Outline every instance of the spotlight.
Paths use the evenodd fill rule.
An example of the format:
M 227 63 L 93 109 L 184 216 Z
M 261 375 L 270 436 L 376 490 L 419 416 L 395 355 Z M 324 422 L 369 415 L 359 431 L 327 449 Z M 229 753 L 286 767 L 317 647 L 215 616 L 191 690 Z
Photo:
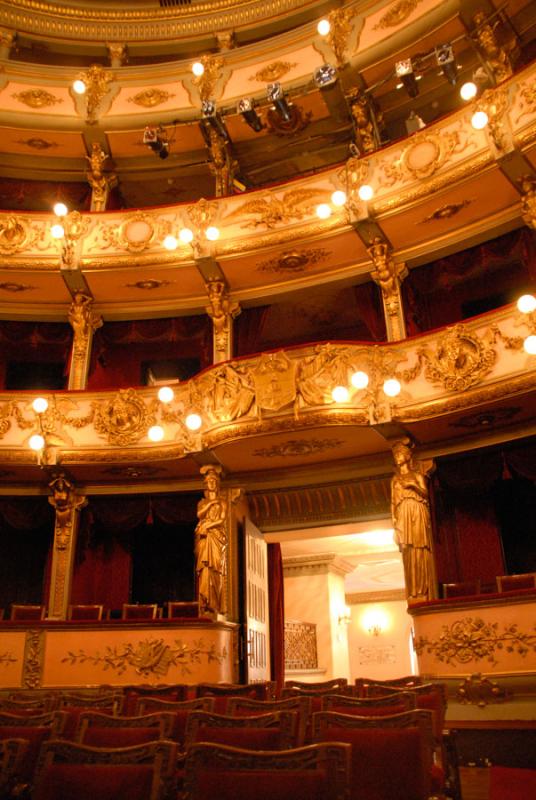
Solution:
M 520 312 L 525 314 L 534 312 L 536 309 L 536 299 L 533 295 L 525 294 L 520 297 L 517 302 L 517 307 Z
M 407 59 L 396 62 L 395 67 L 396 76 L 399 78 L 406 91 L 411 98 L 417 97 L 419 93 L 419 89 L 413 69 L 413 65 L 411 59 Z
M 87 88 L 85 82 L 81 79 L 77 79 L 73 82 L 72 87 L 74 92 L 81 95 L 85 93 Z
M 488 123 L 488 115 L 483 111 L 478 111 L 473 114 L 471 120 L 471 124 L 474 129 L 479 130 L 485 128 Z
M 317 32 L 322 36 L 326 36 L 329 34 L 331 27 L 330 23 L 328 19 L 321 19 L 317 25 Z
M 457 81 L 457 68 L 454 56 L 453 48 L 450 43 L 435 46 L 435 53 L 437 65 L 441 67 L 444 76 L 452 86 L 455 86 Z
M 58 202 L 54 204 L 53 210 L 55 215 L 59 217 L 62 217 L 67 215 L 68 211 L 68 209 L 66 205 L 62 202 Z
M 472 99 L 476 96 L 478 90 L 476 85 L 472 80 L 463 84 L 460 89 L 460 96 L 464 101 L 468 101 Z
M 326 88 L 335 84 L 338 78 L 337 71 L 335 67 L 329 64 L 324 64 L 315 69 L 313 76 L 314 84 L 320 89 Z
M 229 135 L 222 119 L 220 115 L 217 111 L 215 100 L 202 100 L 202 112 L 204 120 L 219 133 L 225 142 L 229 142 Z
M 242 98 L 238 103 L 237 108 L 237 112 L 241 114 L 246 123 L 256 132 L 260 132 L 264 127 L 261 119 L 254 107 L 254 101 L 250 98 Z
M 167 159 L 169 155 L 169 144 L 165 130 L 161 127 L 156 128 L 151 126 L 147 126 L 144 131 L 143 136 L 143 143 L 147 146 L 162 159 Z
M 172 388 L 168 386 L 161 386 L 158 392 L 158 399 L 163 403 L 170 403 L 174 398 L 174 392 Z
M 280 82 L 275 82 L 267 85 L 267 97 L 270 102 L 272 102 L 274 107 L 284 122 L 288 123 L 292 121 L 292 115 L 291 106 L 288 102 L 285 96 L 282 88 Z

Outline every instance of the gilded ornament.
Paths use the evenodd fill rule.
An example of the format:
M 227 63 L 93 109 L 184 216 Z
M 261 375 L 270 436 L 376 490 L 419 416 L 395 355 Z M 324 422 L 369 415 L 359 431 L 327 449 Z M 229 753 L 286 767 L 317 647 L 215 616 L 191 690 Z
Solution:
M 111 444 L 125 446 L 136 442 L 145 435 L 151 426 L 156 422 L 154 410 L 148 410 L 143 400 L 132 388 L 126 390 L 122 389 L 109 400 L 105 401 L 94 401 L 92 405 L 94 412 L 94 419 L 93 423 L 96 431 L 101 435 L 107 438 Z
M 465 199 L 464 200 L 456 203 L 449 203 L 439 207 L 430 214 L 421 220 L 421 223 L 425 223 L 433 221 L 442 221 L 440 220 L 450 219 L 472 203 L 474 201 Z
M 380 180 L 382 186 L 389 188 L 408 178 L 419 180 L 430 177 L 450 161 L 453 155 L 463 152 L 471 141 L 462 131 L 443 131 L 439 132 L 427 131 L 421 131 L 412 137 L 399 156 L 389 162 L 385 159 L 378 165 L 383 174 Z
M 165 280 L 151 279 L 147 279 L 145 280 L 141 280 L 134 283 L 129 284 L 125 284 L 125 288 L 136 288 L 142 290 L 153 290 L 169 286 L 173 282 Z
M 28 689 L 32 689 L 40 687 L 42 678 L 44 659 L 45 630 L 27 630 L 26 636 L 23 663 L 22 682 L 22 688 Z
M 522 84 L 519 94 L 521 102 L 521 113 L 516 120 L 516 125 L 525 116 L 534 114 L 536 111 L 536 82 L 532 81 Z
M 303 401 L 305 405 L 321 405 L 334 403 L 331 394 L 333 387 L 340 385 L 347 385 L 351 367 L 349 348 L 336 346 L 329 343 L 315 346 L 313 354 L 299 359 L 296 380 L 297 394 Z
M 284 120 L 276 110 L 270 107 L 266 114 L 266 125 L 268 132 L 281 137 L 293 135 L 304 130 L 310 123 L 312 119 L 312 111 L 308 111 L 304 115 L 302 106 L 293 103 L 289 103 L 289 120 Z
M 500 46 L 495 31 L 500 23 L 500 19 L 497 19 L 491 24 L 484 11 L 479 11 L 474 14 L 473 19 L 475 26 L 474 38 L 488 65 L 491 69 L 497 82 L 500 83 L 512 75 L 513 71 L 509 55 L 507 48 Z M 509 45 L 510 50 L 516 43 L 512 41 Z
M 134 644 L 130 642 L 114 647 L 107 646 L 104 651 L 91 654 L 82 649 L 77 652 L 70 651 L 61 662 L 73 666 L 79 664 L 89 663 L 96 667 L 100 666 L 104 670 L 110 670 L 120 676 L 130 667 L 140 676 L 160 678 L 168 674 L 170 668 L 178 668 L 184 676 L 193 672 L 190 667 L 205 660 L 207 664 L 214 662 L 221 663 L 227 654 L 225 648 L 218 652 L 215 643 L 207 646 L 201 638 L 192 646 L 176 639 L 172 645 L 168 644 L 162 639 L 145 639 Z
M 113 225 L 106 225 L 101 228 L 102 250 L 111 247 L 126 250 L 130 253 L 138 254 L 154 246 L 161 237 L 162 228 L 154 214 L 140 210 L 126 214 L 119 226 Z
M 460 683 L 456 693 L 459 704 L 465 704 L 476 705 L 483 708 L 490 703 L 498 703 L 507 700 L 507 691 L 503 689 L 495 682 L 486 677 L 483 677 L 481 673 L 475 673 L 470 676 Z
M 250 220 L 241 225 L 242 228 L 265 226 L 270 229 L 282 224 L 289 224 L 293 219 L 300 220 L 312 213 L 313 208 L 325 196 L 325 192 L 317 189 L 304 188 L 298 189 L 293 189 L 285 192 L 281 198 L 271 194 L 267 194 L 247 201 L 238 206 L 227 218 L 232 219 L 238 217 L 242 218 L 246 215 L 256 216 L 257 219 Z
M 424 374 L 426 379 L 433 384 L 441 386 L 448 391 L 464 391 L 481 381 L 483 377 L 491 371 L 497 360 L 497 352 L 493 346 L 497 335 L 496 329 L 492 328 L 481 338 L 469 333 L 463 324 L 458 324 L 448 329 L 438 338 L 434 351 L 428 346 L 419 348 L 418 354 L 426 363 Z
M 329 12 L 328 17 L 330 24 L 330 30 L 327 36 L 327 41 L 334 53 L 339 66 L 343 66 L 347 62 L 346 51 L 348 47 L 348 42 L 352 28 L 352 24 L 355 14 L 355 9 L 340 7 Z
M 224 60 L 221 56 L 204 55 L 198 60 L 203 64 L 204 70 L 202 75 L 193 77 L 193 84 L 197 89 L 201 100 L 208 100 L 213 97 L 216 84 L 222 74 L 222 69 L 224 64 Z
M 476 103 L 475 107 L 477 111 L 484 111 L 488 118 L 487 129 L 497 150 L 502 153 L 506 152 L 513 148 L 513 137 L 509 127 L 508 117 L 509 99 L 507 90 L 499 88 L 499 89 L 486 89 Z
M 354 121 L 357 134 L 356 146 L 361 154 L 369 154 L 378 148 L 378 142 L 374 127 L 371 105 L 371 98 L 364 92 L 358 89 L 354 89 L 349 96 L 351 113 Z
M 257 271 L 262 271 L 278 273 L 287 272 L 295 273 L 304 271 L 307 266 L 314 265 L 324 261 L 333 254 L 325 249 L 319 247 L 314 249 L 306 249 L 285 251 L 279 255 L 268 260 L 260 262 L 256 267 Z
M 294 68 L 298 66 L 297 62 L 291 62 L 278 60 L 278 61 L 273 62 L 257 71 L 254 75 L 249 77 L 249 81 L 255 81 L 261 83 L 270 83 L 279 80 L 289 73 Z
M 489 623 L 478 617 L 464 617 L 449 625 L 442 626 L 440 636 L 433 638 L 420 636 L 414 643 L 414 649 L 418 655 L 425 652 L 434 656 L 441 662 L 454 666 L 484 659 L 494 666 L 498 664 L 497 655 L 501 650 L 505 654 L 517 654 L 525 658 L 530 652 L 536 652 L 536 634 L 520 631 L 517 624 L 503 625 L 501 630 L 498 622 Z
M 203 198 L 201 198 L 193 205 L 188 206 L 186 210 L 188 216 L 197 230 L 203 230 L 212 225 L 219 210 L 219 204 L 214 201 L 210 201 Z
M 389 315 L 393 317 L 398 315 L 400 311 L 400 284 L 407 274 L 407 266 L 403 263 L 396 263 L 392 257 L 389 245 L 379 237 L 375 237 L 367 249 L 374 266 L 371 276 L 381 289 L 386 310 Z
M 224 197 L 233 194 L 234 190 L 234 185 L 233 180 L 239 163 L 233 158 L 229 141 L 217 130 L 211 126 L 205 127 L 207 143 L 207 148 L 210 156 L 209 167 L 216 180 L 215 191 L 214 193 L 216 197 Z
M 460 417 L 454 422 L 449 423 L 449 427 L 472 428 L 477 429 L 492 428 L 498 423 L 503 423 L 508 421 L 520 413 L 522 407 L 502 407 L 500 408 L 494 408 L 493 411 L 477 412 L 476 413 Z
M 206 310 L 212 321 L 213 325 L 215 349 L 218 354 L 224 356 L 228 356 L 231 330 L 231 320 L 237 316 L 240 312 L 240 307 L 238 303 L 231 300 L 228 290 L 224 281 L 220 280 L 211 280 L 206 283 L 207 291 L 210 303 Z
M 326 452 L 328 450 L 339 448 L 345 443 L 341 440 L 331 439 L 300 439 L 292 440 L 267 448 L 262 448 L 251 452 L 255 456 L 266 458 L 281 457 L 292 457 L 311 456 Z
M 46 150 L 51 148 L 55 148 L 59 147 L 58 143 L 53 141 L 49 141 L 39 137 L 32 137 L 25 140 L 23 139 L 17 140 L 17 143 L 27 146 L 33 149 L 41 151 Z
M 536 176 L 528 175 L 523 177 L 521 181 L 522 201 L 522 214 L 523 220 L 528 227 L 536 230 Z
M 98 64 L 93 64 L 84 72 L 78 75 L 77 79 L 82 80 L 86 87 L 86 91 L 84 95 L 86 106 L 86 113 L 88 122 L 94 122 L 97 118 L 100 105 L 103 99 L 109 93 L 110 85 L 115 79 L 115 75 L 108 71 Z
M 48 91 L 41 89 L 33 89 L 31 90 L 26 90 L 22 92 L 13 94 L 12 97 L 31 108 L 36 109 L 47 108 L 63 102 L 63 99 L 56 97 Z
M 290 360 L 284 352 L 280 352 L 273 354 L 263 354 L 259 357 L 256 368 L 252 371 L 255 387 L 257 407 L 272 411 L 277 411 L 293 402 L 296 396 L 296 362 Z
M 252 407 L 255 397 L 254 387 L 252 377 L 248 368 L 240 364 L 228 363 L 214 368 L 200 378 L 198 383 L 192 387 L 192 401 L 195 406 L 201 408 L 212 422 L 229 422 L 246 415 Z
M 128 101 L 144 108 L 153 108 L 166 102 L 176 95 L 154 87 L 140 92 L 128 98 Z
M 375 25 L 373 29 L 375 30 L 395 27 L 403 23 L 409 17 L 422 1 L 423 0 L 400 0 L 386 12 Z
M 18 216 L 11 215 L 6 217 L 0 218 L 0 253 L 9 255 L 22 251 L 27 245 L 32 235 L 27 222 Z
M 208 464 L 201 467 L 200 471 L 204 479 L 204 495 L 197 505 L 198 522 L 195 531 L 195 558 L 199 607 L 201 613 L 223 614 L 226 610 L 225 587 L 227 571 L 227 550 L 229 537 L 228 524 L 228 501 L 221 489 L 221 475 L 222 469 L 221 465 Z

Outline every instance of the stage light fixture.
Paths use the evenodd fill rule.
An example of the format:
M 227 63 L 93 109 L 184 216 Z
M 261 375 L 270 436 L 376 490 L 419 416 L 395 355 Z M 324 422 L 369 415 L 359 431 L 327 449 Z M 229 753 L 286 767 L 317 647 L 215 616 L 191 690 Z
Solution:
M 147 126 L 144 131 L 143 138 L 143 143 L 148 147 L 163 160 L 168 158 L 169 154 L 169 144 L 166 132 L 160 125 L 158 128 L 151 126 Z
M 460 96 L 464 101 L 468 101 L 472 99 L 476 96 L 478 90 L 476 84 L 472 81 L 468 81 L 461 86 L 460 91 Z
M 316 68 L 313 74 L 313 79 L 317 88 L 322 89 L 332 86 L 337 82 L 338 76 L 337 69 L 329 63 L 327 63 Z
M 260 132 L 264 126 L 261 118 L 258 114 L 254 107 L 254 102 L 252 98 L 242 98 L 237 105 L 237 112 L 241 114 L 246 123 L 256 132 Z
M 437 64 L 441 69 L 444 76 L 452 86 L 456 85 L 458 74 L 453 48 L 449 42 L 435 47 L 435 55 Z
M 201 108 L 204 120 L 212 127 L 215 129 L 225 142 L 229 142 L 229 135 L 220 114 L 218 113 L 215 101 L 210 99 L 208 100 L 203 100 Z
M 68 213 L 68 209 L 66 205 L 62 202 L 58 202 L 54 204 L 53 210 L 55 215 L 59 217 L 62 217 L 67 215 Z
M 414 73 L 412 61 L 409 58 L 396 62 L 395 67 L 396 76 L 399 78 L 406 91 L 411 98 L 417 97 L 419 93 L 419 88 L 417 82 L 417 78 Z
M 331 25 L 329 20 L 324 18 L 319 21 L 317 25 L 317 32 L 322 36 L 327 36 L 331 29 Z
M 203 64 L 201 64 L 203 63 L 198 61 L 193 63 L 191 69 L 193 74 L 197 77 L 201 77 L 204 73 L 205 69 Z
M 87 86 L 86 88 L 86 83 L 81 79 L 77 79 L 73 82 L 72 87 L 74 92 L 80 95 L 84 94 L 86 92 Z
M 283 121 L 288 123 L 292 121 L 292 117 L 291 104 L 287 101 L 280 83 L 279 82 L 275 82 L 267 85 L 267 99 L 271 102 Z

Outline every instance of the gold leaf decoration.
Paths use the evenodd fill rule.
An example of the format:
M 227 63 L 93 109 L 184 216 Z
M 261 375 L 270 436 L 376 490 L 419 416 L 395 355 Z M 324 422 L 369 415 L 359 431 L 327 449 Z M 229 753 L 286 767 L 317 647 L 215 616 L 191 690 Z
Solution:
M 467 332 L 462 324 L 457 324 L 441 335 L 437 341 L 435 352 L 428 346 L 418 349 L 418 356 L 426 361 L 425 378 L 433 384 L 442 386 L 448 391 L 464 391 L 480 381 L 493 367 L 497 359 L 497 353 L 493 345 L 495 341 L 496 332 L 492 329 L 481 339 Z
M 139 92 L 135 95 L 128 98 L 128 102 L 130 102 L 145 108 L 153 108 L 167 101 L 175 96 L 175 94 L 156 88 L 152 88 Z
M 224 58 L 210 55 L 203 55 L 200 60 L 204 67 L 204 71 L 202 75 L 194 77 L 193 82 L 197 89 L 201 100 L 208 100 L 212 97 L 214 90 L 216 84 L 221 75 L 221 71 L 224 64 Z
M 463 209 L 470 205 L 474 201 L 472 200 L 465 199 L 457 203 L 448 203 L 436 209 L 429 215 L 422 219 L 420 223 L 425 223 L 433 221 L 438 221 L 451 218 L 457 214 Z
M 257 271 L 262 271 L 279 273 L 286 272 L 303 272 L 307 266 L 316 264 L 326 260 L 332 253 L 324 248 L 316 248 L 314 249 L 308 249 L 285 251 L 279 255 L 265 261 L 260 262 L 257 266 Z
M 101 402 L 96 401 L 92 405 L 94 412 L 94 427 L 98 433 L 105 436 L 110 443 L 121 446 L 127 445 L 137 441 L 144 436 L 149 428 L 155 424 L 154 411 L 148 409 L 141 397 L 140 398 L 132 388 L 125 390 L 120 390 L 110 400 Z
M 254 81 L 262 83 L 268 83 L 279 80 L 290 72 L 294 68 L 298 66 L 297 62 L 291 62 L 278 60 L 278 61 L 273 62 L 257 71 L 255 74 L 249 77 L 249 81 Z
M 320 198 L 325 196 L 325 192 L 317 189 L 300 188 L 286 191 L 281 198 L 268 194 L 245 202 L 232 212 L 228 217 L 242 217 L 247 214 L 258 217 L 243 224 L 242 228 L 264 226 L 273 229 L 276 225 L 289 223 L 293 219 L 301 220 L 306 215 L 311 212 L 316 203 L 320 202 Z
M 59 146 L 57 142 L 49 141 L 39 137 L 32 137 L 28 139 L 20 139 L 15 143 L 21 144 L 36 150 L 46 150 L 52 148 L 56 148 Z
M 329 439 L 318 440 L 316 439 L 309 440 L 304 439 L 300 440 L 290 440 L 281 444 L 273 446 L 269 448 L 263 448 L 253 451 L 253 455 L 265 458 L 280 457 L 292 457 L 309 456 L 324 452 L 329 449 L 333 449 L 338 448 L 344 444 L 343 440 Z
M 379 21 L 374 27 L 374 30 L 383 29 L 397 26 L 406 20 L 422 1 L 423 0 L 400 0 L 382 16 Z
M 63 98 L 58 98 L 46 90 L 40 89 L 31 89 L 19 93 L 15 93 L 11 96 L 32 109 L 39 109 L 49 107 L 63 102 Z

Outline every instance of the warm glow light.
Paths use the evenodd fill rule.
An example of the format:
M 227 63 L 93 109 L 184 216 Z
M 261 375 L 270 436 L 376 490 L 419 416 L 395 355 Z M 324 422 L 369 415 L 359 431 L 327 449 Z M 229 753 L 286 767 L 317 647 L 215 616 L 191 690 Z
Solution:
M 471 81 L 463 84 L 460 89 L 460 95 L 463 100 L 467 101 L 472 99 L 476 96 L 477 92 L 477 88 L 476 84 Z
M 73 82 L 72 87 L 74 91 L 74 92 L 81 95 L 85 93 L 87 88 L 85 82 L 81 79 L 77 79 Z
M 328 19 L 321 19 L 317 25 L 317 29 L 318 33 L 322 36 L 326 36 L 329 34 L 331 26 Z
M 384 382 L 383 386 L 383 390 L 386 395 L 390 397 L 395 397 L 400 393 L 401 389 L 401 385 L 399 381 L 395 379 L 389 379 Z
M 533 295 L 527 294 L 520 297 L 517 302 L 517 307 L 520 312 L 525 313 L 531 313 L 536 310 L 536 299 Z
M 332 391 L 332 397 L 335 402 L 342 403 L 349 401 L 349 393 L 348 389 L 344 386 L 336 386 Z
M 527 353 L 531 355 L 536 355 L 536 335 L 529 335 L 524 341 L 524 348 Z
M 373 607 L 363 613 L 360 619 L 360 622 L 362 629 L 371 635 L 379 636 L 378 635 L 388 629 L 390 620 L 389 617 L 385 611 L 378 607 Z
M 210 241 L 215 241 L 219 238 L 220 234 L 220 232 L 218 228 L 213 226 L 209 226 L 205 231 L 205 237 Z
M 321 219 L 328 219 L 331 215 L 332 211 L 329 205 L 325 203 L 317 205 L 316 212 L 317 216 Z
M 375 547 L 384 547 L 393 545 L 394 541 L 393 537 L 394 533 L 393 529 L 387 529 L 385 530 L 380 530 L 370 531 L 359 535 L 359 541 L 367 545 Z
M 66 205 L 62 202 L 58 202 L 54 204 L 53 210 L 55 215 L 59 217 L 62 217 L 67 215 L 68 211 L 68 209 Z
M 374 194 L 373 188 L 369 185 L 361 185 L 358 191 L 358 194 L 361 200 L 365 202 L 371 200 Z
M 479 130 L 484 128 L 488 123 L 488 115 L 483 111 L 478 111 L 473 114 L 471 121 L 471 124 L 474 129 Z
M 170 403 L 174 398 L 174 392 L 172 388 L 167 386 L 162 386 L 158 392 L 158 397 L 161 402 L 166 403 Z
M 150 428 L 148 432 L 148 437 L 151 441 L 156 442 L 161 441 L 164 437 L 164 430 L 160 425 L 155 425 Z
M 367 387 L 369 382 L 369 376 L 365 372 L 361 371 L 356 371 L 351 377 L 351 382 L 353 387 L 357 389 L 363 389 Z
M 187 428 L 191 430 L 199 430 L 202 424 L 202 420 L 200 416 L 196 413 L 190 413 L 186 418 L 185 423 Z
M 179 232 L 179 239 L 185 244 L 189 243 L 193 240 L 194 236 L 193 231 L 188 228 L 182 228 Z
M 63 237 L 65 233 L 63 226 L 58 223 L 51 226 L 51 236 L 56 239 L 59 239 Z
M 331 198 L 332 203 L 336 206 L 342 206 L 346 203 L 347 197 L 346 193 L 341 190 L 337 190 L 332 193 Z
M 349 625 L 351 621 L 351 608 L 345 605 L 342 610 L 338 617 L 338 625 Z
M 178 241 L 176 237 L 172 235 L 167 235 L 164 240 L 163 244 L 166 249 L 170 251 L 174 250 L 176 249 L 178 245 Z
M 45 440 L 43 436 L 39 434 L 35 434 L 30 437 L 29 442 L 29 446 L 32 450 L 37 451 L 42 450 L 45 445 Z
M 33 409 L 36 413 L 41 414 L 45 412 L 48 408 L 48 401 L 42 397 L 38 397 L 33 401 L 32 405 Z
M 197 77 L 201 77 L 204 73 L 205 69 L 203 64 L 200 62 L 194 62 L 192 65 L 192 70 L 193 74 Z

